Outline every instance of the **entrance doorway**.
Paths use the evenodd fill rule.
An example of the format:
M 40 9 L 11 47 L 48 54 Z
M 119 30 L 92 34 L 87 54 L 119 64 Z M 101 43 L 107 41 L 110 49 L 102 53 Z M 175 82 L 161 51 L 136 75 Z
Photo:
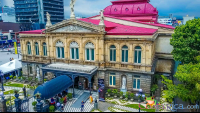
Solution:
M 84 89 L 86 89 L 87 90 L 89 85 L 87 84 L 89 84 L 88 79 L 84 79 Z
M 78 88 L 79 77 L 76 77 L 74 81 L 74 88 L 75 88 L 79 89 Z

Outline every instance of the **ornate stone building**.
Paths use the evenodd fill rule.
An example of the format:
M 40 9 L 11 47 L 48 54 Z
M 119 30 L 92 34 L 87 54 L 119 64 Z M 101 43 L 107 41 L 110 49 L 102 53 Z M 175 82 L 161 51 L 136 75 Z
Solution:
M 170 41 L 171 36 L 174 31 L 173 27 L 157 23 L 158 12 L 149 2 L 149 0 L 119 0 L 117 1 L 113 1 L 111 6 L 106 7 L 103 14 L 83 19 L 74 19 L 64 20 L 61 22 L 41 30 L 20 32 L 20 37 L 22 56 L 23 75 L 36 77 L 38 69 L 38 75 L 41 80 L 47 71 L 55 70 L 55 73 L 52 72 L 50 78 L 61 75 L 62 70 L 71 73 L 77 72 L 76 77 L 71 76 L 76 85 L 78 80 L 84 82 L 85 87 L 89 87 L 90 83 L 95 90 L 98 83 L 98 78 L 104 79 L 106 88 L 114 88 L 121 89 L 122 85 L 122 77 L 126 77 L 126 89 L 131 92 L 137 92 L 140 88 L 146 93 L 150 93 L 150 88 L 152 84 L 152 79 L 155 73 L 161 73 L 167 75 L 173 75 L 173 63 L 174 61 L 171 54 L 172 48 Z M 95 73 L 91 72 L 96 69 Z M 85 74 L 87 71 L 88 75 Z

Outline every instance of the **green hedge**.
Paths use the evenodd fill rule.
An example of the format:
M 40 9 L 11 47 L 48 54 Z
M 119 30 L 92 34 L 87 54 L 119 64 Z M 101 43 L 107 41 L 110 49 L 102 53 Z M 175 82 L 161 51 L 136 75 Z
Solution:
M 128 105 L 124 105 L 127 107 L 134 108 L 135 109 L 139 109 L 139 104 L 130 104 Z M 155 112 L 155 109 L 148 109 L 147 110 L 144 106 L 140 105 L 140 108 L 144 108 L 146 109 L 140 109 L 143 111 L 151 112 Z

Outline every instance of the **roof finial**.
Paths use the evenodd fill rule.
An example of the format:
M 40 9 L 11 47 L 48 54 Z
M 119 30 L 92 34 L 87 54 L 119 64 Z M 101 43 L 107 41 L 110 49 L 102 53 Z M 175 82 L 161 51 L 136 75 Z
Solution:
M 51 16 L 47 11 L 46 16 L 47 18 L 46 29 L 50 27 L 51 25 L 52 27 L 52 24 L 50 18 Z
M 99 25 L 105 26 L 104 19 L 104 13 L 103 15 L 104 10 L 101 10 L 100 13 L 100 21 Z
M 76 0 L 71 0 L 70 4 L 71 12 L 70 19 L 75 19 L 74 8 L 74 7 Z

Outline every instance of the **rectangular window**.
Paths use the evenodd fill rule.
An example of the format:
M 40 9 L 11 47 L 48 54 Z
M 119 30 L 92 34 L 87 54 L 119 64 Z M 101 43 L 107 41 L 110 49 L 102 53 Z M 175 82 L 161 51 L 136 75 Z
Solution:
M 135 57 L 134 62 L 137 63 L 137 51 L 135 51 L 135 55 L 134 59 Z
M 91 60 L 94 61 L 94 49 L 91 49 Z
M 110 50 L 110 61 L 113 61 L 112 57 L 113 51 L 114 50 Z
M 80 49 L 76 48 L 76 59 L 79 59 L 79 50 Z
M 126 52 L 125 59 L 126 57 L 125 62 L 128 62 L 128 50 L 126 50 Z
M 57 47 L 57 57 L 60 58 L 61 57 L 60 54 L 60 49 L 61 48 Z
M 134 76 L 133 81 L 133 89 L 140 89 L 140 76 Z
M 138 59 L 138 63 L 141 63 L 141 51 L 137 52 L 139 53 Z
M 62 58 L 66 57 L 64 55 L 64 47 L 62 47 Z
M 116 50 L 114 50 L 114 61 L 116 61 Z
M 109 78 L 109 82 L 110 80 L 109 85 L 110 86 L 115 86 L 116 84 L 116 78 L 115 73 L 110 73 Z
M 71 51 L 72 59 L 76 59 L 74 58 L 75 54 L 74 56 L 75 51 L 74 53 L 74 48 L 71 48 Z
M 30 49 L 28 44 L 27 48 L 28 46 L 28 53 L 30 56 Z
M 126 51 L 122 50 L 122 62 L 124 62 L 125 61 L 124 56 L 125 52 Z
M 90 57 L 89 58 L 90 53 L 89 55 L 89 49 L 86 49 L 86 57 L 88 61 Z

